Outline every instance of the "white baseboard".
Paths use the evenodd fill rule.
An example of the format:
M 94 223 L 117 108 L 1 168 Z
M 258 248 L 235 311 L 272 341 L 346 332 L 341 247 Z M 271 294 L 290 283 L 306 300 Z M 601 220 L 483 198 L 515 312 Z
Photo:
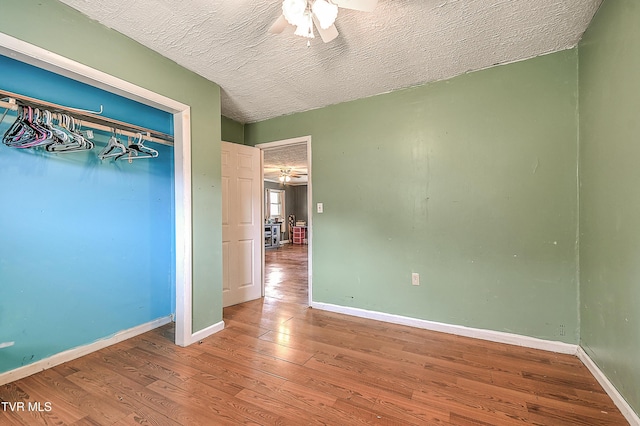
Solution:
M 311 307 L 318 309 L 364 318 L 440 332 L 519 346 L 577 356 L 590 371 L 624 416 L 629 422 L 631 426 L 640 426 L 640 419 L 638 415 L 617 390 L 595 363 L 579 345 L 541 339 L 509 333 L 467 327 L 436 322 L 357 308 L 347 307 L 324 303 L 312 302 Z
M 630 424 L 632 426 L 640 426 L 640 418 L 637 414 L 597 365 L 589 356 L 582 347 L 578 347 L 577 354 L 578 357 L 589 370 L 600 384 L 608 395 L 610 396 L 615 404 Z
M 68 350 L 24 366 L 0 374 L 0 386 L 12 382 L 72 360 L 136 336 L 147 332 L 171 322 L 172 316 L 166 316 L 132 328 L 118 332 L 113 335 L 95 342 Z
M 417 328 L 469 337 L 496 342 L 537 349 L 558 353 L 576 355 L 578 347 L 578 345 L 555 341 L 546 340 L 532 337 L 503 332 L 468 327 L 437 322 L 362 309 L 317 302 L 312 302 L 311 307 L 318 309 L 386 322 L 391 323 L 409 326 Z
M 195 343 L 204 339 L 224 329 L 225 325 L 224 321 L 221 321 L 191 335 L 191 339 L 188 343 L 189 345 Z

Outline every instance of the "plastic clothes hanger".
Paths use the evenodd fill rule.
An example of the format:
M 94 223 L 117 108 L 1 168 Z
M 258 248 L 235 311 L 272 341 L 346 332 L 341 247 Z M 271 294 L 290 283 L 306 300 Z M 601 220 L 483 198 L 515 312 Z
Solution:
M 128 145 L 127 152 L 115 158 L 118 160 L 127 160 L 131 163 L 134 159 L 153 158 L 158 157 L 159 153 L 154 149 L 144 146 L 144 141 L 142 133 L 138 133 L 133 141 L 129 140 Z
M 52 131 L 54 140 L 63 143 L 67 142 L 70 136 L 65 132 L 63 128 L 54 124 L 53 115 L 50 111 L 46 110 L 45 109 L 43 118 L 44 124 Z
M 17 119 L 5 134 L 3 138 L 3 143 L 8 146 L 15 148 L 28 148 L 39 144 L 47 139 L 48 133 L 39 127 L 33 124 L 33 110 L 30 106 L 24 107 L 25 106 L 19 108 L 19 113 Z
M 37 107 L 33 111 L 33 116 L 29 120 L 30 126 L 35 129 L 39 136 L 35 138 L 30 142 L 21 144 L 20 148 L 31 148 L 51 143 L 53 141 L 54 135 L 50 128 L 46 124 L 43 119 L 46 111 L 40 111 Z
M 60 118 L 59 124 L 64 130 L 67 135 L 67 138 L 60 138 L 57 140 L 55 140 L 50 144 L 45 147 L 48 152 L 66 152 L 80 150 L 81 146 L 81 142 L 74 136 L 76 136 L 73 132 L 73 125 L 72 118 L 65 114 L 62 114 Z
M 116 131 L 117 130 L 113 129 L 113 133 L 104 149 L 99 153 L 98 157 L 102 160 L 108 158 L 117 157 L 127 153 L 127 147 L 118 140 Z
M 18 140 L 22 133 L 26 132 L 26 124 L 24 124 L 24 117 L 26 113 L 25 107 L 19 105 L 17 111 L 17 116 L 15 120 L 5 132 L 3 136 L 3 143 L 8 146 L 12 146 L 15 141 Z
M 46 150 L 49 152 L 66 153 L 90 150 L 94 147 L 94 143 L 86 139 L 80 134 L 79 129 L 81 125 L 79 121 L 78 122 L 73 118 L 63 113 L 61 124 L 69 133 L 70 139 L 66 141 L 56 141 L 46 146 Z

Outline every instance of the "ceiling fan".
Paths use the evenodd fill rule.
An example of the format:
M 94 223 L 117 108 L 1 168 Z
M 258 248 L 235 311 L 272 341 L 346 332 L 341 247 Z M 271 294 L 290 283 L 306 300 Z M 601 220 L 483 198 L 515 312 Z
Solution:
M 264 170 L 265 176 L 270 175 L 274 179 L 277 177 L 278 180 L 283 183 L 287 183 L 294 179 L 299 179 L 304 177 L 308 175 L 306 170 L 296 170 L 296 168 L 288 167 L 289 168 L 275 167 L 265 167 Z
M 377 4 L 378 0 L 283 0 L 282 7 L 283 14 L 276 20 L 269 30 L 270 33 L 277 34 L 281 33 L 288 25 L 292 25 L 296 27 L 295 34 L 307 38 L 314 38 L 313 26 L 315 26 L 323 41 L 327 43 L 338 37 L 338 31 L 334 24 L 338 13 L 338 8 L 342 8 L 368 12 L 373 11 Z M 311 45 L 308 40 L 307 45 Z
M 281 173 L 279 177 L 279 181 L 282 182 L 290 182 L 292 178 L 293 179 L 297 179 L 302 177 L 303 176 L 307 176 L 307 173 L 299 172 L 294 171 L 296 170 L 288 169 L 281 169 Z

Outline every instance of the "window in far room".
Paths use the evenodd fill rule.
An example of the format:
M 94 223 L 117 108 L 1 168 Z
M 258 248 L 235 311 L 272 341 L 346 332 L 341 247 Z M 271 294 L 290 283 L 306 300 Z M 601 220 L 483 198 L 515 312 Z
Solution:
M 284 221 L 285 203 L 285 194 L 283 190 L 279 190 L 267 189 L 267 217 L 270 219 L 281 219 L 278 221 Z

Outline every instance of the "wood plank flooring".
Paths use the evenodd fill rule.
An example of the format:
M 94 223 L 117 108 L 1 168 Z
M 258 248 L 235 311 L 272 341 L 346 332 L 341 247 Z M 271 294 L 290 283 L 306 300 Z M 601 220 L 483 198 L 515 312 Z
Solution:
M 356 318 L 307 308 L 306 246 L 289 246 L 267 252 L 266 298 L 224 309 L 225 330 L 185 349 L 173 345 L 173 328 L 169 325 L 0 388 L 0 403 L 41 403 L 41 411 L 13 411 L 4 404 L 0 405 L 0 425 L 311 425 L 617 425 L 628 424 L 600 386 L 576 357 L 510 346 Z

